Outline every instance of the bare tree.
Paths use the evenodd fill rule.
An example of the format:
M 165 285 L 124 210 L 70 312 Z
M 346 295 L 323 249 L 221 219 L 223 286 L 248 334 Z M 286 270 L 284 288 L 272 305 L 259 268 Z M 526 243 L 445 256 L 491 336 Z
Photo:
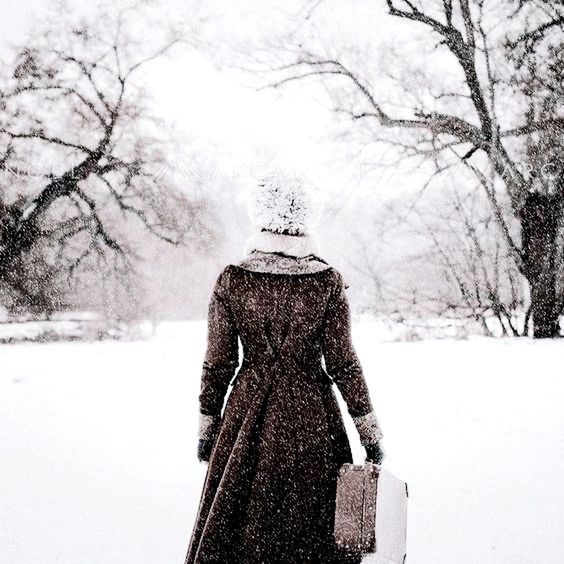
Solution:
M 92 258 L 108 256 L 121 268 L 130 268 L 137 255 L 124 233 L 124 225 L 133 218 L 152 234 L 174 245 L 182 244 L 191 226 L 185 222 L 194 216 L 192 204 L 169 166 L 168 158 L 173 142 L 169 128 L 153 114 L 148 93 L 143 87 L 143 72 L 157 59 L 166 55 L 185 38 L 180 30 L 156 18 L 150 2 L 140 1 L 121 8 L 110 2 L 100 4 L 90 17 L 68 17 L 64 7 L 40 34 L 34 34 L 4 67 L 0 82 L 0 284 L 32 308 L 45 309 L 50 280 L 34 275 L 29 268 L 30 257 L 39 252 L 54 271 L 68 275 Z
M 430 253 L 437 256 L 440 270 L 447 285 L 446 291 L 435 303 L 439 314 L 462 315 L 478 322 L 486 334 L 492 335 L 493 324 L 496 320 L 502 335 L 519 336 L 527 334 L 529 316 L 524 303 L 525 299 L 517 267 L 505 244 L 499 238 L 492 211 L 484 202 L 483 194 L 472 189 L 463 194 L 458 190 L 451 190 L 438 206 L 436 201 L 431 202 L 433 209 L 417 209 L 418 225 L 413 227 L 420 236 L 427 238 L 431 243 Z
M 383 59 L 383 52 L 364 53 L 364 59 L 359 61 L 354 58 L 364 45 L 355 45 L 356 37 L 345 46 L 324 37 L 322 27 L 315 24 L 316 13 L 330 7 L 330 2 L 310 2 L 300 13 L 300 21 L 289 35 L 255 54 L 246 68 L 261 77 L 261 88 L 277 88 L 296 81 L 319 81 L 328 89 L 336 102 L 335 111 L 349 118 L 352 124 L 369 132 L 366 139 L 393 147 L 399 157 L 433 164 L 435 175 L 461 165 L 471 170 L 487 195 L 503 241 L 530 286 L 532 317 L 535 337 L 555 337 L 559 335 L 559 320 L 564 307 L 562 224 L 564 215 L 564 193 L 561 155 L 563 146 L 564 121 L 559 110 L 563 97 L 561 76 L 562 30 L 564 14 L 562 4 L 543 0 L 523 0 L 501 3 L 496 0 L 437 0 L 431 3 L 412 0 L 381 0 L 372 3 L 376 12 L 381 8 L 388 9 L 389 25 L 396 25 L 400 32 L 413 34 L 403 44 L 417 41 L 422 55 L 414 58 L 413 50 L 388 48 L 386 56 L 392 55 L 387 76 L 370 72 L 372 59 Z M 509 219 L 499 204 L 499 190 L 510 200 Z M 507 226 L 512 218 L 520 223 L 520 239 L 513 236 Z M 379 85 L 384 77 L 389 81 L 388 100 Z M 399 76 L 393 69 L 406 69 L 407 76 Z M 277 59 L 276 63 L 267 55 L 273 51 Z

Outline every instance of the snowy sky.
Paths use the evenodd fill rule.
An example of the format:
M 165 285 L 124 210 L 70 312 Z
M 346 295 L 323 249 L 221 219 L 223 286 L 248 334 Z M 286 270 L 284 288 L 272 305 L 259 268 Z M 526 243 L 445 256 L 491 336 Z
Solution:
M 281 90 L 254 90 L 234 80 L 233 73 L 219 72 L 207 49 L 196 50 L 186 48 L 170 59 L 159 59 L 152 64 L 147 76 L 149 90 L 155 100 L 157 112 L 175 124 L 179 131 L 197 139 L 201 136 L 207 141 L 206 148 L 215 147 L 209 157 L 219 162 L 224 176 L 241 200 L 245 199 L 250 169 L 273 156 L 280 161 L 305 172 L 324 190 L 328 191 L 331 211 L 324 214 L 325 223 L 320 227 L 328 254 L 332 248 L 335 257 L 347 240 L 343 235 L 346 225 L 355 233 L 366 218 L 356 215 L 355 196 L 364 191 L 377 195 L 373 207 L 363 207 L 363 213 L 375 215 L 380 198 L 393 198 L 402 186 L 417 187 L 423 184 L 422 172 L 407 172 L 396 166 L 365 173 L 363 165 L 351 158 L 351 153 L 360 151 L 350 142 L 348 129 L 339 130 L 344 134 L 340 142 L 334 141 L 335 115 L 331 110 L 332 102 L 324 90 L 299 82 Z M 244 0 L 240 2 L 200 0 L 166 0 L 167 11 L 185 14 L 187 4 L 201 2 L 205 12 L 211 10 L 209 20 L 215 27 L 211 35 L 227 53 L 234 38 L 252 42 L 259 34 L 267 35 L 287 17 L 287 12 L 297 13 L 301 6 L 312 4 L 311 0 L 289 0 L 282 5 L 271 0 Z M 357 37 L 362 50 L 364 39 L 370 40 L 371 63 L 386 52 L 382 42 L 391 39 L 399 43 L 404 52 L 410 48 L 410 41 L 401 41 L 401 30 L 398 25 L 386 31 L 382 14 L 372 0 L 360 1 L 352 12 L 345 0 L 332 0 L 322 4 L 315 14 L 317 23 L 331 48 Z M 3 16 L 0 20 L 0 53 L 10 45 L 22 45 L 34 20 L 41 27 L 54 4 L 50 0 L 0 0 Z M 80 13 L 91 13 L 97 3 L 85 0 L 66 0 Z M 411 237 L 394 243 L 394 253 L 413 252 L 414 244 Z M 226 211 L 226 221 L 237 223 L 239 216 Z M 392 272 L 397 268 L 386 264 L 386 270 Z M 205 161 L 209 153 L 203 152 Z M 384 88 L 381 82 L 376 87 Z
M 355 181 L 351 179 L 350 164 L 345 157 L 336 159 L 334 151 L 327 142 L 334 114 L 330 111 L 331 102 L 326 95 L 305 85 L 280 92 L 269 90 L 258 91 L 245 86 L 218 70 L 208 53 L 187 50 L 171 61 L 161 59 L 153 66 L 149 87 L 156 100 L 158 111 L 191 136 L 202 136 L 217 145 L 225 172 L 237 177 L 241 169 L 253 168 L 257 153 L 267 160 L 273 153 L 281 162 L 304 171 L 331 191 L 345 193 L 355 189 Z M 277 26 L 276 22 L 310 4 L 303 0 L 286 2 L 283 7 L 267 0 L 256 1 L 247 0 L 240 2 L 225 1 L 217 3 L 202 2 L 204 13 L 210 13 L 212 27 L 216 26 L 218 42 L 227 42 L 234 34 L 251 37 L 263 31 L 264 26 Z M 3 16 L 0 20 L 0 48 L 21 42 L 35 16 L 48 13 L 51 0 L 0 0 Z M 363 21 L 362 9 L 373 18 L 379 16 L 373 5 L 361 3 L 352 16 L 339 20 L 334 18 L 335 10 L 351 14 L 338 0 L 331 3 L 328 20 L 321 19 L 322 25 L 339 25 L 337 33 L 348 33 Z M 395 170 L 388 170 L 383 184 L 393 191 L 403 182 Z M 198 0 L 169 0 L 166 4 L 173 14 Z M 68 0 L 79 11 L 91 11 L 93 3 L 85 0 Z M 368 27 L 373 24 L 367 16 L 364 20 Z
M 315 139 L 325 131 L 331 116 L 329 109 L 305 91 L 282 96 L 270 91 L 258 92 L 242 85 L 217 70 L 211 59 L 204 54 L 187 50 L 180 59 L 176 58 L 173 62 L 161 60 L 153 68 L 154 79 L 150 85 L 162 114 L 175 122 L 177 126 L 191 135 L 202 135 L 215 141 L 222 146 L 226 157 L 232 159 L 232 163 L 226 162 L 227 167 L 232 167 L 235 174 L 240 163 L 251 157 L 252 152 L 258 147 L 270 147 L 277 153 L 280 159 L 299 166 L 310 167 L 321 166 L 327 157 L 326 149 Z M 31 22 L 36 15 L 48 11 L 50 0 L 0 0 L 4 17 L 0 18 L 0 46 L 4 47 L 10 43 L 19 43 L 25 36 Z M 228 2 L 220 7 L 230 14 L 229 22 L 240 30 L 250 3 L 241 3 L 238 10 L 232 10 L 235 5 Z M 75 0 L 71 3 L 81 10 L 87 10 L 91 3 L 83 0 Z

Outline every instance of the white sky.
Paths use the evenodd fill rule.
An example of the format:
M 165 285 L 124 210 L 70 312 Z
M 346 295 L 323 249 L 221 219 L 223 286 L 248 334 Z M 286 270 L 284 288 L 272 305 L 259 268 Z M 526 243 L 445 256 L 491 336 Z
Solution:
M 277 100 L 274 93 L 264 90 L 259 92 L 239 84 L 217 70 L 209 59 L 198 53 L 187 54 L 181 67 L 175 62 L 161 62 L 155 66 L 155 81 L 152 88 L 155 96 L 160 103 L 163 114 L 178 124 L 182 124 L 188 132 L 216 140 L 222 148 L 224 162 L 236 172 L 240 162 L 247 162 L 259 147 L 272 147 L 281 159 L 304 166 L 310 166 L 309 160 L 321 165 L 327 154 L 327 148 L 316 142 L 316 137 L 322 135 L 331 120 L 330 111 L 306 93 L 299 97 L 283 96 Z
M 301 169 L 334 193 L 338 192 L 345 196 L 356 188 L 354 177 L 358 173 L 346 155 L 338 153 L 328 142 L 331 138 L 329 133 L 334 116 L 329 109 L 330 101 L 318 92 L 302 86 L 275 92 L 271 90 L 258 91 L 242 86 L 216 69 L 210 57 L 203 53 L 186 51 L 182 56 L 171 61 L 160 59 L 153 66 L 149 87 L 156 100 L 158 111 L 191 136 L 201 136 L 214 142 L 220 152 L 223 170 L 237 175 L 240 169 L 253 168 L 257 153 L 268 159 L 272 153 L 282 162 Z M 276 29 L 276 18 L 284 11 L 296 12 L 298 7 L 312 3 L 305 0 L 293 0 L 283 4 L 262 0 L 210 2 L 201 0 L 205 12 L 211 12 L 212 23 L 219 29 L 218 42 L 228 42 L 234 34 L 250 40 L 271 28 Z M 382 42 L 382 36 L 390 37 L 390 32 L 382 29 L 381 15 L 372 3 L 360 2 L 353 13 L 338 0 L 322 6 L 328 15 L 316 11 L 324 30 L 329 29 L 327 36 L 338 42 L 341 34 L 364 33 Z M 0 50 L 8 44 L 21 42 L 32 20 L 53 5 L 49 0 L 0 0 Z M 380 171 L 374 183 L 383 195 L 397 193 L 399 186 L 417 183 L 417 178 L 408 177 L 398 168 Z M 170 0 L 165 4 L 172 14 L 177 9 L 185 14 L 187 6 L 199 0 Z M 68 0 L 78 11 L 91 10 L 95 3 L 84 0 Z M 334 17 L 333 9 L 342 11 L 343 18 Z M 401 37 L 400 30 L 393 28 L 394 37 Z
M 280 160 L 304 168 L 320 169 L 328 158 L 327 149 L 317 139 L 328 127 L 331 117 L 329 110 L 307 93 L 279 96 L 270 90 L 259 92 L 239 84 L 216 69 L 212 61 L 203 54 L 187 51 L 184 57 L 170 62 L 162 59 L 153 65 L 154 79 L 149 86 L 157 101 L 158 108 L 162 115 L 174 121 L 179 128 L 194 136 L 200 135 L 215 140 L 224 155 L 224 164 L 235 171 L 250 159 L 257 148 L 272 148 Z M 23 39 L 34 16 L 48 9 L 50 2 L 46 0 L 0 0 L 1 15 L 0 24 L 0 48 L 4 48 L 10 43 L 17 43 Z M 75 0 L 74 4 L 80 9 L 88 9 L 91 2 Z M 233 8 L 233 4 L 225 3 L 225 7 Z

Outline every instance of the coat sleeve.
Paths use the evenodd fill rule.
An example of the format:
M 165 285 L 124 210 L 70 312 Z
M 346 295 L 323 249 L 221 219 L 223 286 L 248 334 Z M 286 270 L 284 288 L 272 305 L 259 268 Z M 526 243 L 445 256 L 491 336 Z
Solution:
M 345 290 L 347 286 L 339 271 L 335 271 L 335 283 L 331 292 L 324 318 L 322 338 L 322 348 L 327 372 L 337 386 L 346 403 L 349 412 L 359 433 L 361 444 L 365 445 L 374 443 L 383 438 L 382 432 L 375 414 L 368 389 L 359 360 L 352 342 L 351 319 L 350 307 Z
M 207 347 L 202 368 L 201 383 L 199 399 L 200 411 L 200 437 L 210 434 L 210 429 L 220 416 L 225 396 L 230 382 L 238 366 L 239 354 L 237 326 L 229 302 L 228 272 L 225 268 L 217 279 L 213 289 L 208 308 L 207 323 Z

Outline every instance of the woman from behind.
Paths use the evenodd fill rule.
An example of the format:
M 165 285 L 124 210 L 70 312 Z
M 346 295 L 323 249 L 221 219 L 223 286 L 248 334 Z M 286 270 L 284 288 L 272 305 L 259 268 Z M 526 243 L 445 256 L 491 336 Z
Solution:
M 198 458 L 208 466 L 185 563 L 242 563 L 319 564 L 360 562 L 360 557 L 340 551 L 333 538 L 337 471 L 344 462 L 352 462 L 352 455 L 333 385 L 338 386 L 370 460 L 380 463 L 384 455 L 379 442 L 382 436 L 362 370 L 351 339 L 351 318 L 344 277 L 322 258 L 312 230 L 323 207 L 316 188 L 304 177 L 277 171 L 260 179 L 250 198 L 249 211 L 256 231 L 247 241 L 243 261 L 225 266 L 215 282 L 208 310 L 208 340 L 201 378 Z M 239 368 L 239 339 L 243 353 Z

